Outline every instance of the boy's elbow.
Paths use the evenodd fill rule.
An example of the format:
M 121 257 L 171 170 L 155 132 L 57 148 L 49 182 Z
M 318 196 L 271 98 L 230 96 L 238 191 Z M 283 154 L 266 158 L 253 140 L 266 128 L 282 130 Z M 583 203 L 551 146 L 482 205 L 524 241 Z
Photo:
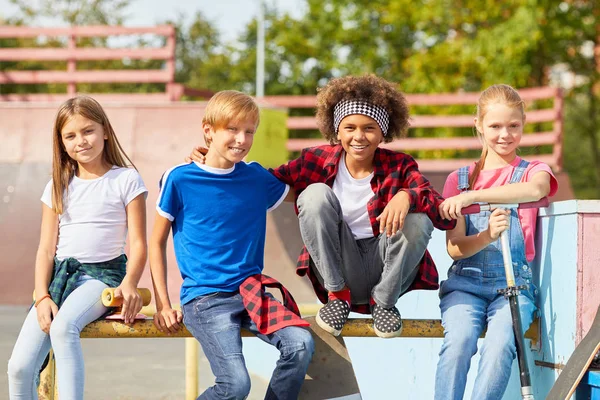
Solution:
M 151 238 L 148 243 L 148 252 L 151 258 L 153 254 L 159 253 L 164 249 L 166 249 L 166 240 L 162 240 L 161 238 Z

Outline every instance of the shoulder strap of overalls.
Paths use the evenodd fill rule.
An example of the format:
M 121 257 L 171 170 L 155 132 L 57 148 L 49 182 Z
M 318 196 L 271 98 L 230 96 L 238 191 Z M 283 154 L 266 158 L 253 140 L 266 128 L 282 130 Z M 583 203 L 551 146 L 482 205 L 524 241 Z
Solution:
M 469 187 L 469 166 L 461 167 L 458 171 L 458 182 L 457 189 L 461 192 L 465 191 L 470 188 Z
M 509 183 L 516 183 L 521 181 L 527 168 L 530 163 L 527 161 L 522 159 L 519 164 L 514 170 L 511 179 Z

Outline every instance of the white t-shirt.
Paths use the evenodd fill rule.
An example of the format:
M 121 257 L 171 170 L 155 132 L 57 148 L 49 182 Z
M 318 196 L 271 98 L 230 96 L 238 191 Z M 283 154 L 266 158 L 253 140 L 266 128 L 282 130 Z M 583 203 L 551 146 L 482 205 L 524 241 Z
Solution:
M 59 260 L 71 257 L 83 263 L 92 263 L 108 261 L 115 258 L 124 253 L 125 242 L 127 233 L 127 219 L 125 207 L 139 195 L 143 193 L 147 196 L 147 190 L 138 172 L 132 168 L 114 167 L 101 177 L 94 179 L 85 180 L 74 176 L 68 188 L 68 196 L 64 201 L 63 214 L 59 215 L 59 232 L 57 245 L 56 256 Z M 46 186 L 41 199 L 48 207 L 52 208 L 52 179 Z
M 343 214 L 343 219 L 349 226 L 356 240 L 369 238 L 374 236 L 367 209 L 367 203 L 374 195 L 370 183 L 374 174 L 372 173 L 366 177 L 359 179 L 353 178 L 346 167 L 344 154 L 340 160 L 337 174 L 332 188 L 341 205 Z

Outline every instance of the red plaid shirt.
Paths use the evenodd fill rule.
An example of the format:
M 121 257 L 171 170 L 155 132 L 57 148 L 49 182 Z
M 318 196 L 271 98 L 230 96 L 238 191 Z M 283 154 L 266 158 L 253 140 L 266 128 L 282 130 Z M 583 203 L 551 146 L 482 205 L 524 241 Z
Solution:
M 290 292 L 278 281 L 266 275 L 257 274 L 249 277 L 241 284 L 239 288 L 243 303 L 251 319 L 256 325 L 260 333 L 267 335 L 288 326 L 310 326 L 308 322 L 300 318 L 300 313 L 297 305 Z M 266 294 L 265 287 L 279 288 L 283 296 L 283 304 Z
M 374 156 L 374 176 L 370 184 L 375 196 L 366 204 L 374 236 L 379 236 L 379 223 L 375 218 L 381 214 L 388 203 L 400 190 L 409 194 L 411 205 L 408 212 L 426 213 L 436 228 L 443 230 L 454 229 L 455 221 L 442 220 L 437 209 L 443 199 L 433 188 L 425 177 L 419 172 L 417 163 L 412 157 L 404 153 L 378 148 Z M 343 150 L 341 145 L 324 145 L 303 150 L 300 157 L 271 171 L 277 178 L 291 186 L 295 191 L 296 199 L 307 186 L 314 183 L 324 183 L 331 187 L 334 182 Z M 419 289 L 438 290 L 438 274 L 431 255 L 426 251 L 419 265 L 419 272 L 408 290 Z M 320 284 L 309 267 L 310 256 L 305 246 L 298 259 L 296 273 L 301 276 L 308 274 L 320 302 L 327 303 L 327 292 Z M 370 313 L 370 305 L 352 305 L 352 311 L 366 314 Z

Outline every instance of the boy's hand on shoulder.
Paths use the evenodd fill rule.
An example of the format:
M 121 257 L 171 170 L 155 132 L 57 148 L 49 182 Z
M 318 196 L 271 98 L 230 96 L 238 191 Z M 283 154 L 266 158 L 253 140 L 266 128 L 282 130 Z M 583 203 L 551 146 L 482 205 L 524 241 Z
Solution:
M 195 146 L 189 156 L 185 157 L 184 161 L 187 163 L 191 163 L 193 161 L 200 162 L 198 163 L 204 164 L 206 159 L 205 155 L 207 154 L 208 150 L 207 148 L 200 146 Z
M 403 228 L 404 222 L 410 206 L 410 198 L 407 192 L 400 191 L 390 200 L 380 215 L 376 219 L 380 222 L 379 233 L 386 233 L 388 237 L 389 237 L 396 233 Z
M 182 328 L 181 324 L 183 320 L 183 317 L 181 311 L 172 309 L 171 307 L 166 307 L 161 310 L 157 310 L 157 311 L 153 318 L 154 325 L 162 332 L 168 334 L 175 333 Z
M 439 212 L 442 217 L 447 220 L 457 219 L 462 216 L 461 209 L 470 205 L 474 203 L 471 195 L 467 192 L 445 199 L 439 206 Z
M 141 309 L 143 305 L 143 300 L 140 294 L 139 294 L 135 285 L 128 283 L 124 281 L 121 285 L 116 288 L 114 294 L 115 298 L 122 298 L 123 300 L 122 311 L 121 311 L 125 324 L 129 324 L 134 322 L 137 314 Z
M 494 210 L 491 214 L 489 218 L 489 225 L 487 231 L 491 241 L 495 241 L 500 237 L 501 233 L 509 228 L 509 223 L 510 211 L 505 209 L 498 208 Z

